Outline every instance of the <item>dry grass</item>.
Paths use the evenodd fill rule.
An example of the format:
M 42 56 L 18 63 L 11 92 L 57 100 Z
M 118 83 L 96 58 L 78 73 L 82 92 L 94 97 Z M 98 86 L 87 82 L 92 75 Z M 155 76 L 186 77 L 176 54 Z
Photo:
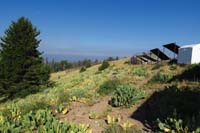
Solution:
M 26 97 L 22 99 L 16 99 L 12 101 L 8 101 L 3 103 L 0 103 L 0 110 L 2 110 L 6 108 L 12 104 L 19 105 L 21 108 L 26 107 L 30 110 L 35 107 L 31 107 L 30 104 L 34 105 L 39 107 L 44 104 L 49 106 L 52 107 L 58 106 L 60 103 L 64 102 L 68 102 L 69 96 L 73 91 L 78 89 L 82 89 L 86 92 L 92 97 L 96 96 L 96 91 L 99 87 L 101 85 L 105 82 L 109 80 L 116 79 L 120 80 L 123 83 L 131 84 L 137 87 L 138 88 L 150 89 L 151 88 L 153 89 L 161 87 L 163 85 L 157 84 L 149 86 L 146 84 L 148 81 L 158 70 L 152 70 L 153 65 L 131 65 L 124 63 L 129 60 L 129 58 L 125 58 L 115 61 L 111 61 L 110 63 L 110 67 L 100 72 L 98 70 L 99 65 L 96 65 L 89 68 L 84 72 L 80 73 L 78 69 L 72 69 L 65 71 L 54 73 L 51 74 L 51 80 L 56 82 L 56 86 L 52 88 L 48 88 L 43 91 L 36 94 L 33 94 Z M 183 71 L 184 68 L 177 66 L 177 70 L 170 70 L 169 68 L 170 66 L 166 63 L 160 68 L 159 69 L 164 73 L 176 74 L 182 71 Z M 144 67 L 148 74 L 147 76 L 143 77 L 139 77 L 132 74 L 132 70 L 135 68 L 142 67 L 140 66 Z

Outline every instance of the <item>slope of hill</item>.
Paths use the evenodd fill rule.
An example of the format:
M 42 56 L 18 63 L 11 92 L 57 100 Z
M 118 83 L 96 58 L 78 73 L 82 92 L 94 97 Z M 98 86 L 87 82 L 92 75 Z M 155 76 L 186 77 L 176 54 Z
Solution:
M 110 62 L 110 66 L 106 69 L 102 71 L 98 70 L 99 65 L 92 66 L 85 71 L 80 73 L 78 69 L 67 70 L 62 72 L 54 73 L 51 76 L 51 80 L 55 82 L 55 86 L 44 89 L 38 93 L 30 95 L 24 98 L 18 98 L 13 100 L 0 103 L 0 109 L 4 114 L 14 107 L 20 110 L 20 116 L 31 111 L 35 111 L 48 108 L 52 111 L 55 118 L 62 121 L 71 122 L 78 124 L 82 123 L 89 124 L 89 128 L 94 132 L 99 132 L 104 130 L 109 127 L 112 127 L 108 119 L 111 117 L 116 125 L 120 125 L 124 128 L 129 126 L 136 130 L 144 130 L 149 131 L 154 130 L 152 123 L 156 121 L 157 117 L 163 120 L 175 110 L 179 111 L 183 110 L 178 104 L 182 103 L 187 108 L 183 111 L 186 116 L 192 110 L 198 109 L 196 104 L 199 102 L 197 97 L 195 104 L 191 105 L 193 101 L 191 98 L 193 96 L 198 97 L 191 92 L 190 93 L 190 88 L 194 89 L 199 88 L 199 82 L 193 81 L 174 79 L 177 75 L 181 75 L 189 66 L 170 65 L 169 63 L 165 62 L 161 64 L 147 65 L 130 65 L 128 62 L 129 58 L 119 60 Z M 129 107 L 113 107 L 110 103 L 113 93 L 112 91 L 115 91 L 115 85 L 119 85 L 118 84 L 134 86 L 134 88 L 145 91 L 145 98 L 139 100 L 133 105 Z M 183 91 L 179 91 L 179 89 L 185 90 L 186 87 L 188 94 Z M 182 102 L 183 101 L 189 101 L 188 105 Z M 106 93 L 110 89 L 112 93 Z M 186 98 L 181 101 L 180 98 Z M 118 117 L 121 120 L 117 120 Z

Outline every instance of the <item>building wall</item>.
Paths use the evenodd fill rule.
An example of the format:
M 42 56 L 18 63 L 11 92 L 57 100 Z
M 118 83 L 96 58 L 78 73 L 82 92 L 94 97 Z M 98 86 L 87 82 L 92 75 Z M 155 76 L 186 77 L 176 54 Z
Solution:
M 192 62 L 192 53 L 193 49 L 190 47 L 186 48 L 179 48 L 178 59 L 178 63 L 183 64 L 191 64 Z
M 192 60 L 191 64 L 195 64 L 200 63 L 200 47 L 194 47 L 192 53 Z

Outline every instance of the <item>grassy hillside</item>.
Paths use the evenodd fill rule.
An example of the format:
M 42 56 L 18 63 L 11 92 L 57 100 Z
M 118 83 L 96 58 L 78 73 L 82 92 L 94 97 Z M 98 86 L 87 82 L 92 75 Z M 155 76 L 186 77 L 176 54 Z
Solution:
M 167 116 L 172 114 L 167 112 L 173 112 L 173 110 L 181 111 L 180 103 L 184 104 L 187 109 L 183 109 L 186 117 L 191 110 L 187 108 L 193 107 L 193 110 L 197 109 L 198 99 L 195 105 L 188 105 L 193 103 L 191 99 L 193 92 L 188 91 L 188 90 L 199 89 L 199 84 L 198 77 L 195 76 L 194 80 L 189 80 L 181 78 L 181 74 L 188 70 L 188 66 L 171 65 L 166 62 L 161 64 L 149 65 L 131 65 L 126 62 L 130 59 L 127 58 L 119 60 L 110 62 L 110 66 L 106 69 L 102 71 L 97 70 L 100 65 L 92 66 L 85 71 L 80 73 L 78 69 L 73 69 L 51 74 L 51 80 L 55 82 L 55 86 L 43 89 L 39 93 L 30 95 L 24 98 L 18 98 L 13 100 L 0 103 L 0 110 L 4 116 L 13 108 L 19 110 L 21 116 L 30 112 L 31 111 L 36 111 L 40 109 L 48 109 L 52 111 L 55 118 L 61 121 L 72 122 L 76 124 L 85 123 L 94 131 L 102 131 L 109 127 L 113 127 L 112 124 L 119 125 L 121 124 L 121 127 L 132 127 L 136 130 L 140 130 L 144 129 L 149 130 L 153 130 L 150 126 L 158 117 L 162 121 Z M 139 100 L 129 107 L 113 107 L 110 103 L 116 86 L 123 85 L 122 87 L 134 86 L 133 87 L 136 91 L 130 93 L 137 93 L 135 97 L 141 93 L 145 92 L 144 99 Z M 185 103 L 188 98 L 190 103 Z M 170 101 L 169 95 L 174 101 Z M 181 112 L 179 118 L 183 118 Z M 119 129 L 110 129 L 114 131 Z M 187 88 L 188 92 L 184 92 Z M 151 114 L 146 112 L 148 110 Z M 114 121 L 109 122 L 110 119 Z M 180 100 L 182 98 L 186 100 Z M 118 117 L 121 120 L 117 120 Z

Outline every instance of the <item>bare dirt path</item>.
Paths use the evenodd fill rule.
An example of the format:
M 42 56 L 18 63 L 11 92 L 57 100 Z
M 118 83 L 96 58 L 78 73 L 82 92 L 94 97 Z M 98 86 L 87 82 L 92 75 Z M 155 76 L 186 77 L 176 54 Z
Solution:
M 107 115 L 109 115 L 113 117 L 120 117 L 121 119 L 121 123 L 127 122 L 127 121 L 133 124 L 135 128 L 135 129 L 144 130 L 149 130 L 143 124 L 143 123 L 131 117 L 136 110 L 154 93 L 156 89 L 146 89 L 147 96 L 146 98 L 141 100 L 135 105 L 129 108 L 115 108 L 109 105 L 109 102 L 111 98 L 111 96 L 107 96 L 96 98 L 98 99 L 93 99 L 91 102 L 87 103 L 73 102 L 71 103 L 69 112 L 66 115 L 58 114 L 57 117 L 62 120 L 75 123 L 78 124 L 82 123 L 91 125 L 90 126 L 90 130 L 91 128 L 94 133 L 97 133 L 103 131 L 108 126 L 106 122 Z M 152 75 L 141 79 L 138 79 L 135 84 L 136 84 L 138 88 L 143 88 L 148 82 L 152 77 L 154 75 L 150 74 Z M 90 119 L 89 116 L 90 112 L 97 112 L 95 113 L 99 115 L 97 119 Z M 141 115 L 140 112 L 139 115 Z
M 104 96 L 106 97 L 101 97 L 93 101 L 95 102 L 88 104 L 89 103 L 72 102 L 70 109 L 70 111 L 65 115 L 61 115 L 60 113 L 57 117 L 62 120 L 72 122 L 78 124 L 82 123 L 89 124 L 93 132 L 97 133 L 103 131 L 107 126 L 106 120 L 106 116 L 109 115 L 113 117 L 120 117 L 121 119 L 121 123 L 128 121 L 134 125 L 135 129 L 146 129 L 144 125 L 139 121 L 135 119 L 131 118 L 131 116 L 137 109 L 139 107 L 147 100 L 144 99 L 140 100 L 137 104 L 129 108 L 114 108 L 111 106 L 108 103 L 111 98 L 110 96 Z M 89 113 L 92 112 L 92 111 L 97 113 L 99 117 L 98 119 L 90 119 L 89 117 Z M 147 93 L 152 94 L 153 91 Z

